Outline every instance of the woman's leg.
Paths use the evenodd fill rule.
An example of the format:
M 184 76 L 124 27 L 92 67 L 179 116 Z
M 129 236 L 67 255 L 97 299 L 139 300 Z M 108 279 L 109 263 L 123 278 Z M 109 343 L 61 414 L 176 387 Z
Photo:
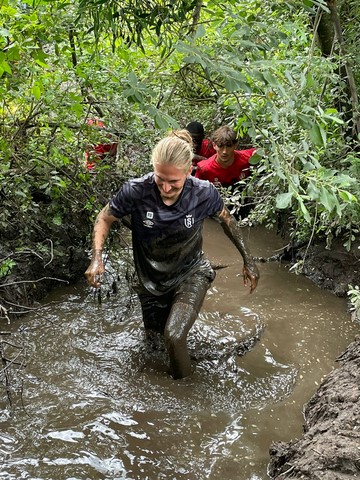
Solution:
M 207 291 L 215 275 L 210 266 L 210 269 L 201 269 L 197 271 L 182 283 L 175 291 L 171 309 L 166 324 L 164 333 L 166 344 L 170 359 L 170 365 L 171 373 L 174 379 L 179 379 L 187 376 L 191 374 L 191 362 L 187 347 L 187 336 L 190 329 L 197 317 L 202 305 Z
M 148 292 L 140 291 L 138 294 L 142 310 L 142 314 L 145 331 L 153 331 L 161 333 L 165 333 L 164 332 L 165 325 L 170 312 L 172 295 L 157 296 L 149 294 Z

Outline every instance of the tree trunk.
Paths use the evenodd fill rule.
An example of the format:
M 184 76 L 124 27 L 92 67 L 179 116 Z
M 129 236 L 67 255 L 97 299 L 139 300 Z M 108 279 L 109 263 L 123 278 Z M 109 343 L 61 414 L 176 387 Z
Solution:
M 336 0 L 327 0 L 327 5 L 331 13 L 322 12 L 318 14 L 315 24 L 316 33 L 318 37 L 319 45 L 324 56 L 330 56 L 333 52 L 336 39 L 338 44 L 339 54 L 343 60 L 340 70 L 340 74 L 346 85 L 346 94 L 348 98 L 348 102 L 340 104 L 340 110 L 345 112 L 346 119 L 349 123 L 351 136 L 355 141 L 360 131 L 360 118 L 358 112 L 359 103 L 356 85 L 351 64 L 347 59 L 345 43 L 342 32 L 341 23 L 337 7 Z

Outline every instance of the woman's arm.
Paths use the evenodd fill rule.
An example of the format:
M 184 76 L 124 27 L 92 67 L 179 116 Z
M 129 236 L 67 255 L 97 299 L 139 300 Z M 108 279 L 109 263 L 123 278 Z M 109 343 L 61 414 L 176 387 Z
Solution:
M 85 277 L 90 285 L 96 288 L 100 288 L 101 275 L 105 271 L 102 259 L 102 251 L 110 230 L 111 226 L 118 218 L 111 214 L 111 210 L 108 203 L 99 213 L 95 221 L 92 239 L 92 259 L 90 264 L 85 273 Z
M 244 263 L 243 273 L 244 283 L 245 286 L 250 286 L 250 294 L 254 291 L 257 285 L 260 275 L 254 260 L 249 251 L 244 241 L 240 226 L 225 206 L 218 216 L 223 229 L 226 234 L 242 255 Z

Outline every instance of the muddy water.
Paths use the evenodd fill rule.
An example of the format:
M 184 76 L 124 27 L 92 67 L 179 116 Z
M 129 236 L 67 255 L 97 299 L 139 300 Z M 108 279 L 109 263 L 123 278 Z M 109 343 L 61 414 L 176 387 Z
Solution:
M 336 367 L 334 360 L 353 339 L 357 329 L 346 312 L 345 301 L 317 288 L 308 280 L 290 273 L 285 265 L 274 263 L 259 264 L 262 279 L 255 293 L 250 296 L 238 274 L 243 264 L 239 255 L 214 222 L 206 225 L 205 248 L 214 264 L 228 267 L 219 269 L 214 283 L 208 294 L 199 319 L 189 334 L 189 343 L 194 365 L 194 375 L 175 382 L 167 375 L 167 357 L 160 339 L 157 345 L 150 346 L 145 343 L 137 299 L 129 290 L 124 279 L 126 262 L 122 262 L 119 272 L 109 272 L 100 305 L 84 282 L 58 290 L 45 299 L 39 309 L 5 328 L 12 331 L 11 343 L 27 347 L 17 358 L 26 360 L 27 368 L 12 371 L 12 409 L 1 388 L 0 419 L 0 479 L 96 480 L 101 479 L 267 480 L 268 449 L 272 441 L 287 441 L 302 434 L 302 406 L 314 392 L 324 376 Z M 272 256 L 282 245 L 282 240 L 263 229 L 252 229 L 249 238 L 254 256 Z M 256 333 L 260 337 L 252 351 L 240 357 L 236 353 L 240 341 Z M 119 275 L 117 294 L 113 292 L 111 286 L 113 274 Z M 8 355 L 17 353 L 7 346 Z

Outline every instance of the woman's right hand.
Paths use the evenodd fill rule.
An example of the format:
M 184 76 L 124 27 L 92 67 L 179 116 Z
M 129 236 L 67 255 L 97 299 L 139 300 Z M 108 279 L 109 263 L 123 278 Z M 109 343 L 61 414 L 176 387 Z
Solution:
M 85 272 L 85 276 L 89 285 L 95 288 L 100 288 L 102 277 L 103 272 L 104 273 L 105 269 L 103 264 L 102 257 L 101 253 L 95 252 L 95 253 L 89 266 Z

